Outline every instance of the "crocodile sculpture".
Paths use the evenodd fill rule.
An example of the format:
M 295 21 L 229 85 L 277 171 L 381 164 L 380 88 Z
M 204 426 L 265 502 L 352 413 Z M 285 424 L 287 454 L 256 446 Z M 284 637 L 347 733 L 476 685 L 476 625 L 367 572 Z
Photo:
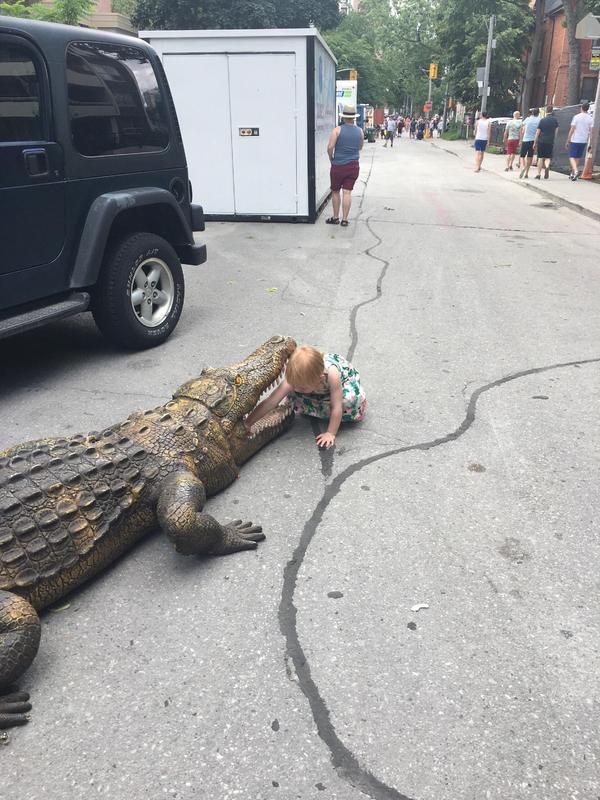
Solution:
M 37 612 L 52 604 L 109 565 L 158 525 L 166 533 L 178 552 L 187 555 L 221 555 L 254 548 L 264 537 L 261 527 L 238 520 L 224 526 L 202 511 L 206 498 L 231 485 L 243 463 L 292 424 L 294 411 L 287 405 L 278 406 L 255 425 L 249 437 L 243 419 L 251 412 L 264 392 L 277 382 L 296 343 L 291 339 L 275 335 L 239 364 L 219 369 L 205 368 L 198 378 L 181 386 L 167 404 L 146 412 L 133 413 L 128 419 L 99 433 L 27 443 L 0 453 L 0 729 L 28 721 L 29 695 L 12 687 L 36 656 L 40 639 L 40 625 Z

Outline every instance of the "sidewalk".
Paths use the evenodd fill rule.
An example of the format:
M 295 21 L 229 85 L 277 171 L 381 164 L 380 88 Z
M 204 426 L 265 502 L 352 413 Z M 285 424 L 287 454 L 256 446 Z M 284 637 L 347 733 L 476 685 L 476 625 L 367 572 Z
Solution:
M 513 172 L 505 172 L 506 156 L 486 153 L 483 162 L 482 170 L 493 173 L 505 180 L 509 180 L 587 216 L 600 221 L 600 185 L 594 182 L 581 179 L 575 182 L 570 181 L 566 175 L 551 170 L 549 179 L 538 181 L 534 179 L 537 169 L 531 166 L 528 180 L 519 179 L 518 159 L 515 160 L 515 167 Z M 470 163 L 474 163 L 474 149 L 471 141 L 449 141 L 438 139 L 431 142 L 433 146 L 453 154 Z

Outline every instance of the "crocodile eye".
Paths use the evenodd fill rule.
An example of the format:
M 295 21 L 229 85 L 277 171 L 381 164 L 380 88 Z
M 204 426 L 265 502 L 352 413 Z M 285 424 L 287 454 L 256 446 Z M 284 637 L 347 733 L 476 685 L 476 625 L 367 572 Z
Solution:
M 235 384 L 239 386 L 242 382 L 242 377 L 238 375 L 235 379 Z

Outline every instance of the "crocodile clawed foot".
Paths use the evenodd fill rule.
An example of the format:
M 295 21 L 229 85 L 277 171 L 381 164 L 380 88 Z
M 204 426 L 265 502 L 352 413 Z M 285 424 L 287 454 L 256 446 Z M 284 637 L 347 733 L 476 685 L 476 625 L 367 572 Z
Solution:
M 26 692 L 13 691 L 0 696 L 0 729 L 8 728 L 19 725 L 23 725 L 27 723 L 29 719 L 28 713 L 32 707 L 29 701 L 29 694 Z
M 224 555 L 244 550 L 256 549 L 258 542 L 266 538 L 262 531 L 262 526 L 253 524 L 252 522 L 244 522 L 239 519 L 222 526 L 222 539 L 213 550 L 213 554 L 218 555 Z

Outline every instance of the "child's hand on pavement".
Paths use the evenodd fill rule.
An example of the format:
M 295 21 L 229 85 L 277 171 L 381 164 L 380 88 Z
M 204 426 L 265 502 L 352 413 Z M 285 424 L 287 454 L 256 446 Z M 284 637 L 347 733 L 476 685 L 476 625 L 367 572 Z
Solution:
M 329 448 L 335 444 L 335 435 L 327 432 L 319 434 L 316 438 L 316 442 L 319 447 Z

